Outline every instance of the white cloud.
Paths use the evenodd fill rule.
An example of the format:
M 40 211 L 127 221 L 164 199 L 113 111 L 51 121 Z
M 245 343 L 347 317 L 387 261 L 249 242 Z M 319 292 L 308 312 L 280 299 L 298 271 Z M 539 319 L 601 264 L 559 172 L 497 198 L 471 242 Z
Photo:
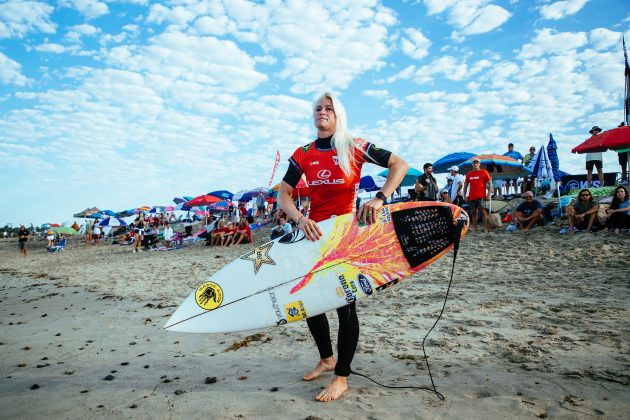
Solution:
M 105 59 L 109 64 L 124 69 L 162 77 L 165 85 L 160 88 L 169 90 L 174 82 L 179 81 L 190 82 L 212 87 L 215 92 L 241 92 L 253 89 L 266 80 L 267 76 L 255 69 L 255 60 L 239 48 L 233 41 L 214 38 L 189 35 L 179 32 L 167 32 L 150 39 L 149 45 L 141 47 L 137 46 L 123 46 L 112 48 Z
M 165 23 L 174 25 L 177 27 L 182 27 L 188 24 L 195 16 L 194 12 L 183 6 L 177 6 L 171 9 L 158 3 L 151 6 L 149 13 L 147 17 L 147 22 L 161 24 Z
M 421 31 L 413 28 L 408 28 L 403 31 L 404 35 L 401 38 L 400 42 L 402 51 L 411 58 L 417 59 L 421 59 L 427 56 L 429 48 L 432 44 L 430 40 L 423 35 Z
M 49 34 L 55 33 L 56 25 L 50 20 L 50 16 L 55 8 L 45 3 L 33 1 L 25 1 L 11 0 L 0 4 L 0 38 L 9 38 L 13 37 L 22 38 L 29 32 L 41 32 Z
M 605 28 L 598 28 L 591 31 L 589 35 L 591 45 L 598 50 L 606 50 L 612 47 L 620 45 L 620 41 L 622 36 L 622 33 L 609 30 Z
M 63 45 L 54 43 L 45 43 L 34 47 L 35 51 L 48 53 L 61 54 L 65 52 L 66 52 L 66 49 Z
M 552 20 L 558 20 L 563 18 L 574 14 L 581 10 L 588 1 L 589 0 L 563 0 L 547 5 L 543 5 L 540 9 L 541 16 L 545 19 Z
M 101 31 L 97 28 L 88 24 L 79 24 L 81 25 L 76 25 L 69 28 L 69 32 L 64 37 L 69 41 L 75 43 L 79 43 L 82 36 L 94 36 Z
M 7 85 L 25 86 L 28 82 L 28 80 L 21 72 L 21 65 L 0 52 L 0 83 Z
M 367 89 L 362 92 L 364 96 L 372 97 L 380 99 L 383 99 L 389 96 L 389 92 L 385 89 L 381 90 L 377 90 Z
M 96 0 L 62 0 L 58 3 L 63 7 L 74 8 L 82 14 L 88 19 L 92 19 L 100 17 L 110 12 L 106 3 Z
M 536 35 L 532 43 L 523 45 L 518 55 L 522 59 L 534 58 L 548 54 L 558 54 L 570 52 L 587 44 L 587 35 L 582 32 L 572 33 L 574 32 L 566 32 L 554 33 L 553 29 L 546 28 L 541 30 L 536 30 Z
M 456 29 L 451 36 L 455 39 L 461 40 L 462 36 L 469 35 L 473 35 L 490 32 L 503 24 L 511 17 L 511 13 L 502 7 L 492 4 L 488 4 L 489 0 L 424 0 L 423 2 L 427 8 L 429 15 L 448 13 L 448 22 Z

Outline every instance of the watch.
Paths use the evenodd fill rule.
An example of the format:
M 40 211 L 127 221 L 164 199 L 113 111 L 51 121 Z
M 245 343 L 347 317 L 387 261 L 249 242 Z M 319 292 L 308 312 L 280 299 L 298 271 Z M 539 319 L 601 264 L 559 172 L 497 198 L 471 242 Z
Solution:
M 378 191 L 375 196 L 376 198 L 380 199 L 385 203 L 387 201 L 387 197 L 385 195 L 382 191 Z

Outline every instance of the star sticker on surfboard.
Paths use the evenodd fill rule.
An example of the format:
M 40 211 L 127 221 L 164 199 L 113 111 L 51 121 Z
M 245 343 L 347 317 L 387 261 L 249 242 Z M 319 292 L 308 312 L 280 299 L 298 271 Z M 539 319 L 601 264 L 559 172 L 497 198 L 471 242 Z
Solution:
M 270 242 L 256 248 L 250 252 L 242 256 L 241 259 L 253 261 L 254 265 L 255 275 L 259 270 L 263 263 L 264 264 L 276 265 L 273 259 L 269 256 L 269 252 L 275 242 Z

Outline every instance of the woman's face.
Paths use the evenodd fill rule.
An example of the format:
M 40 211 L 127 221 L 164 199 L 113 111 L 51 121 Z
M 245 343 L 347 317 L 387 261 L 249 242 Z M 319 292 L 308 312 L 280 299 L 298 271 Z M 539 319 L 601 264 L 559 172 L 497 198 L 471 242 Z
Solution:
M 330 132 L 331 135 L 334 134 L 336 126 L 336 117 L 331 98 L 325 97 L 318 101 L 315 107 L 313 114 L 314 124 L 318 131 L 322 132 Z
M 626 192 L 625 189 L 621 188 L 618 188 L 615 192 L 617 198 L 621 201 L 624 201 L 629 198 Z

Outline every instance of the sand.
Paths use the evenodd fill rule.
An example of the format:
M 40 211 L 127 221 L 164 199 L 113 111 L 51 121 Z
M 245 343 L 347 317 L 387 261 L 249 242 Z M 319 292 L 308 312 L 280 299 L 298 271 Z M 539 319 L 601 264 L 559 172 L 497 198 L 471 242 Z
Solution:
M 304 322 L 252 332 L 206 335 L 166 332 L 162 327 L 177 305 L 204 279 L 247 250 L 251 245 L 220 249 L 194 243 L 178 251 L 132 253 L 130 247 L 105 244 L 87 249 L 80 240 L 72 240 L 64 253 L 47 254 L 44 241 L 30 241 L 28 258 L 19 258 L 16 240 L 0 240 L 0 418 L 9 418 L 291 418 L 353 419 L 432 418 L 477 419 L 500 418 L 628 418 L 630 411 L 630 313 L 628 256 L 630 249 L 630 236 L 605 233 L 561 235 L 557 226 L 534 229 L 527 234 L 496 229 L 489 234 L 470 234 L 463 239 L 445 312 L 426 344 L 435 384 L 447 399 L 441 402 L 433 392 L 413 389 L 387 389 L 358 376 L 350 376 L 350 389 L 338 402 L 318 403 L 312 397 L 330 380 L 330 374 L 308 383 L 300 379 L 317 361 L 317 352 Z M 385 384 L 431 386 L 422 358 L 421 341 L 442 307 L 452 262 L 450 254 L 406 281 L 358 305 L 362 333 L 352 368 Z M 263 242 L 269 230 L 261 229 L 254 238 L 257 243 Z M 336 315 L 330 314 L 332 329 L 336 332 Z

